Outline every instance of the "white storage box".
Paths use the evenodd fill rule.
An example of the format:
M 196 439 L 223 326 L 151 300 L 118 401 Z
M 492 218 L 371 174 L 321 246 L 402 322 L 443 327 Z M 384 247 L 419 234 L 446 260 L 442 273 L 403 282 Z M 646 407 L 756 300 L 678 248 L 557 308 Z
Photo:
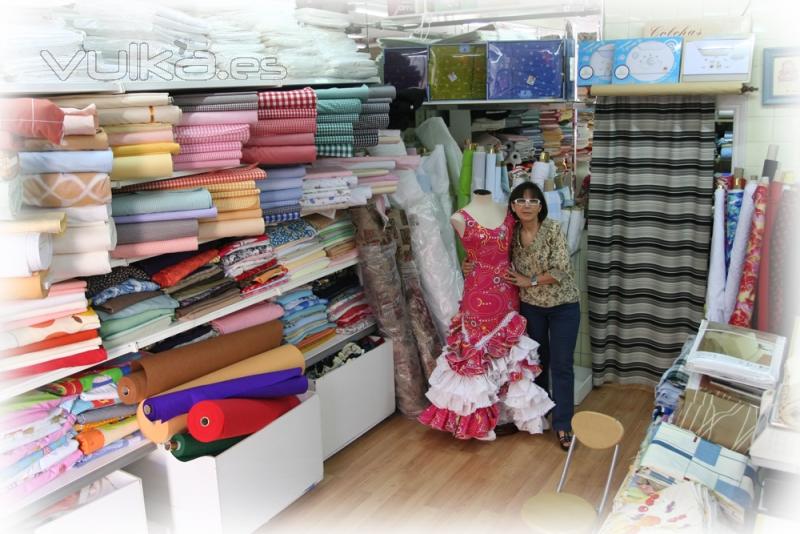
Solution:
M 248 533 L 257 529 L 322 480 L 323 474 L 319 397 L 311 392 L 302 396 L 302 403 L 269 425 L 215 457 L 202 457 L 183 463 L 164 450 L 159 450 L 125 469 L 142 478 L 149 521 L 166 527 L 175 534 L 190 533 Z
M 74 506 L 33 528 L 33 534 L 61 534 L 87 531 L 91 525 L 103 525 L 102 530 L 112 530 L 116 534 L 147 534 L 147 521 L 141 479 L 119 470 L 105 477 L 94 482 L 62 500 L 60 504 L 67 506 L 74 500 Z
M 323 457 L 327 459 L 379 423 L 395 411 L 393 344 L 388 338 L 383 344 L 357 358 L 350 360 L 341 367 L 326 374 L 315 382 L 315 389 L 321 404 Z

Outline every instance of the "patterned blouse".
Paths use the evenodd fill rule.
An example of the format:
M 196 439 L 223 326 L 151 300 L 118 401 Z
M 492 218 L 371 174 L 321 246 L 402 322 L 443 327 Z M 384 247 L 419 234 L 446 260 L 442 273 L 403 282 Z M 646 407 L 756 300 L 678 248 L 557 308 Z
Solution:
M 577 302 L 579 298 L 579 292 L 576 285 L 572 268 L 566 240 L 562 233 L 558 223 L 550 219 L 546 219 L 541 225 L 533 243 L 527 246 L 522 245 L 520 236 L 521 226 L 517 225 L 514 234 L 512 254 L 512 261 L 517 272 L 530 277 L 545 273 L 550 274 L 559 283 L 539 285 L 535 287 L 521 288 L 520 297 L 523 302 L 531 305 L 543 307 L 551 307 L 563 304 Z

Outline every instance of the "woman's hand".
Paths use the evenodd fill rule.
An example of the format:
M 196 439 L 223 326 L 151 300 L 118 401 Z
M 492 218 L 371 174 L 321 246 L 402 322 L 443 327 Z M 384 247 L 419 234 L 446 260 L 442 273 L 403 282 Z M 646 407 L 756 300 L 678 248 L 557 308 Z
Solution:
M 474 263 L 470 262 L 469 260 L 465 259 L 462 263 L 462 271 L 465 276 L 471 274 L 474 269 Z
M 527 288 L 533 286 L 530 278 L 517 272 L 510 268 L 504 275 L 503 277 L 505 281 L 513 285 L 517 286 L 521 288 Z

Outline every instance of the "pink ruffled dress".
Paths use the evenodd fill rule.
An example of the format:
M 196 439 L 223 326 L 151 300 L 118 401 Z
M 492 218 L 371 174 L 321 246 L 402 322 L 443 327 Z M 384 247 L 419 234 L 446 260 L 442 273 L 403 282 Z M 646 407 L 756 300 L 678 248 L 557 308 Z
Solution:
M 418 418 L 420 422 L 433 428 L 451 433 L 457 438 L 491 440 L 495 438 L 494 429 L 499 419 L 510 420 L 521 430 L 534 434 L 543 432 L 543 417 L 554 405 L 545 391 L 533 382 L 541 369 L 537 352 L 538 344 L 526 335 L 526 319 L 519 314 L 518 289 L 504 280 L 503 275 L 511 265 L 509 255 L 515 221 L 509 213 L 499 228 L 491 229 L 483 227 L 465 211 L 461 210 L 467 226 L 461 239 L 468 258 L 475 266 L 465 280 L 464 293 L 459 312 L 453 317 L 447 343 L 429 380 L 430 388 L 426 395 L 432 404 Z

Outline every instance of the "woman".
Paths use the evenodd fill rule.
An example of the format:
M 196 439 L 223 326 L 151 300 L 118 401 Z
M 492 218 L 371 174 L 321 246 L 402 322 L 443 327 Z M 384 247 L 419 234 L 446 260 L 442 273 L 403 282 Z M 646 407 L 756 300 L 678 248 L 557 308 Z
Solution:
M 518 223 L 515 229 L 512 248 L 512 266 L 505 279 L 520 288 L 520 313 L 526 318 L 528 335 L 540 344 L 539 350 L 543 371 L 535 380 L 544 390 L 549 390 L 548 373 L 552 381 L 552 397 L 556 404 L 552 412 L 552 426 L 563 449 L 568 450 L 572 439 L 571 421 L 574 411 L 574 383 L 573 356 L 580 323 L 579 292 L 576 285 L 566 241 L 558 222 L 547 218 L 547 208 L 542 191 L 533 182 L 526 182 L 513 189 L 508 205 Z

